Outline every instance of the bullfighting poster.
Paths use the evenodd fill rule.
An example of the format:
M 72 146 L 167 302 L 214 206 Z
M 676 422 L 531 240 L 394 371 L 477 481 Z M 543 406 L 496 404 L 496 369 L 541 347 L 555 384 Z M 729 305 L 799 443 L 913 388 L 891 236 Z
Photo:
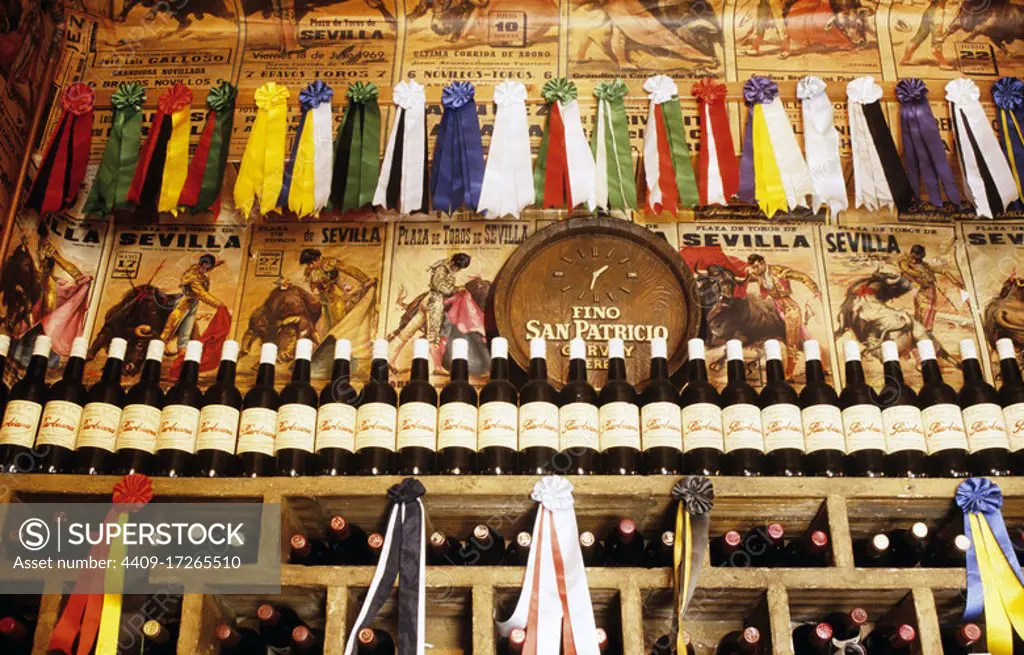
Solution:
M 166 224 L 123 226 L 116 231 L 108 260 L 101 298 L 95 310 L 86 376 L 89 381 L 98 379 L 104 365 L 110 340 L 119 337 L 127 340 L 128 346 L 123 368 L 126 383 L 134 382 L 141 371 L 149 340 L 158 338 L 166 343 L 162 374 L 165 380 L 176 380 L 188 340 L 197 339 L 204 343 L 204 352 L 200 365 L 201 380 L 209 381 L 215 376 L 222 344 L 231 335 L 242 285 L 248 229 L 232 225 Z
M 701 333 L 706 341 L 709 377 L 720 386 L 726 383 L 725 344 L 729 339 L 739 339 L 744 343 L 748 382 L 757 388 L 764 385 L 763 342 L 774 338 L 784 345 L 784 369 L 787 379 L 801 387 L 805 380 L 802 344 L 807 338 L 820 341 L 823 364 L 829 376 L 834 369 L 824 295 L 825 282 L 817 255 L 818 237 L 815 227 L 802 225 L 757 225 L 747 224 L 711 225 L 697 224 L 680 224 L 679 251 L 695 275 L 701 311 Z
M 957 260 L 953 227 L 938 226 L 886 225 L 853 229 L 822 227 L 822 255 L 829 284 L 827 290 L 837 353 L 842 353 L 844 341 L 855 339 L 861 344 L 864 369 L 869 384 L 879 387 L 883 385 L 881 343 L 889 338 L 898 344 L 905 381 L 914 388 L 920 388 L 922 381 L 915 345 L 921 338 L 935 341 L 940 367 L 947 382 L 958 389 L 962 376 L 959 367 L 959 341 L 964 338 L 976 338 L 976 332 L 964 279 Z
M 531 221 L 475 221 L 436 223 L 402 223 L 396 224 L 388 291 L 384 307 L 387 314 L 386 337 L 390 343 L 391 364 L 400 381 L 406 380 L 411 366 L 414 338 L 426 338 L 431 344 L 431 381 L 440 386 L 447 380 L 451 357 L 448 345 L 453 338 L 463 337 L 469 341 L 469 367 L 471 382 L 482 384 L 489 370 L 490 357 L 485 338 L 484 310 L 492 281 L 509 256 L 534 230 Z
M 313 379 L 324 380 L 330 377 L 335 342 L 339 338 L 350 339 L 353 347 L 353 377 L 364 381 L 369 375 L 370 341 L 378 335 L 378 314 L 382 298 L 382 273 L 386 251 L 388 225 L 382 224 L 339 223 L 281 224 L 254 225 L 243 294 L 235 335 L 241 345 L 238 372 L 245 384 L 252 384 L 258 365 L 261 347 L 264 341 L 278 345 L 277 381 L 284 383 L 288 380 L 298 338 L 309 338 L 314 342 Z

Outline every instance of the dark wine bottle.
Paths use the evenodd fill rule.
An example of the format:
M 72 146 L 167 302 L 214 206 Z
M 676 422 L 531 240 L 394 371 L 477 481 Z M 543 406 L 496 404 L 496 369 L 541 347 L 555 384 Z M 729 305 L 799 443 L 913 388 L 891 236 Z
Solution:
M 322 475 L 335 476 L 349 474 L 355 467 L 355 431 L 358 394 L 350 383 L 351 342 L 346 339 L 338 339 L 335 343 L 333 368 L 330 382 L 320 393 L 317 415 L 316 442 L 315 450 L 318 461 L 317 471 Z
M 367 628 L 362 628 L 357 635 L 357 651 L 358 655 L 394 655 L 396 651 L 394 641 L 390 634 L 382 630 Z
M 886 474 L 893 477 L 921 478 L 927 476 L 927 444 L 916 392 L 905 382 L 900 362 L 899 349 L 894 341 L 886 341 L 882 344 L 884 384 L 878 395 L 881 408 L 882 422 L 888 454 L 886 458 Z
M 746 381 L 745 361 L 742 343 L 736 339 L 727 341 L 727 371 L 728 381 L 721 394 L 722 404 L 722 433 L 725 453 L 724 460 L 724 472 L 729 475 L 748 476 L 760 476 L 764 467 L 764 439 L 757 391 Z
M 113 472 L 119 475 L 138 473 L 150 475 L 154 466 L 154 456 L 162 409 L 164 404 L 164 392 L 160 385 L 161 365 L 165 344 L 156 338 L 148 343 L 146 358 L 142 368 L 139 381 L 128 390 L 125 399 L 125 407 L 118 426 L 114 459 Z
M 683 458 L 682 447 L 682 423 L 680 394 L 669 379 L 666 339 L 659 337 L 651 339 L 650 380 L 640 394 L 641 434 L 643 453 L 643 469 L 646 474 L 677 475 L 682 471 Z
M 185 355 L 178 380 L 166 393 L 157 435 L 154 469 L 155 475 L 169 477 L 181 477 L 191 470 L 193 456 L 195 451 L 202 401 L 202 392 L 198 385 L 198 376 L 203 347 L 202 341 L 191 340 L 187 343 Z
M 449 475 L 465 475 L 474 473 L 476 469 L 477 449 L 478 400 L 476 389 L 468 382 L 468 343 L 465 338 L 456 338 L 449 342 L 452 354 L 450 376 L 449 382 L 443 388 L 440 395 L 440 406 L 438 412 L 438 449 L 439 473 Z
M 251 478 L 271 476 L 275 475 L 274 447 L 280 398 L 275 386 L 277 347 L 274 343 L 263 343 L 255 383 L 243 397 L 239 428 L 237 453 L 240 475 Z
M 73 467 L 77 438 L 88 393 L 82 381 L 89 339 L 77 336 L 73 341 L 71 350 L 61 380 L 51 385 L 47 393 L 35 447 L 36 454 L 42 454 L 41 465 L 36 469 L 45 473 L 69 473 Z
M 234 628 L 226 623 L 220 623 L 215 630 L 215 637 L 219 643 L 221 655 L 265 655 L 267 647 L 259 633 L 249 628 Z
M 982 638 L 982 629 L 976 624 L 970 623 L 960 625 L 946 626 L 941 627 L 942 651 L 944 655 L 967 655 L 972 652 L 972 647 Z
M 437 451 L 438 395 L 430 380 L 430 343 L 425 339 L 415 339 L 410 378 L 400 392 L 397 429 L 397 453 L 399 473 L 407 475 L 435 474 L 437 467 Z
M 936 357 L 934 345 L 931 340 L 920 340 L 917 345 L 923 381 L 918 397 L 929 455 L 929 473 L 937 477 L 963 478 L 970 476 L 967 461 L 968 444 L 957 394 L 952 387 L 944 382 Z
M 798 394 L 785 379 L 780 342 L 771 338 L 764 343 L 766 362 L 766 383 L 759 395 L 758 403 L 761 409 L 761 419 L 766 453 L 765 458 L 766 475 L 790 477 L 803 476 L 804 442 L 802 420 Z
M 795 655 L 832 655 L 832 648 L 833 628 L 827 623 L 822 622 L 818 623 L 806 623 L 799 626 L 793 631 L 792 640 Z
M 460 553 L 461 560 L 468 565 L 477 565 L 494 566 L 499 564 L 504 556 L 506 547 L 504 538 L 494 529 L 486 525 L 481 524 L 474 527 L 472 534 L 468 540 L 464 543 Z
M 291 564 L 310 566 L 318 566 L 331 563 L 331 551 L 324 541 L 309 538 L 305 535 L 297 533 L 290 538 L 290 553 L 289 560 Z
M 596 538 L 593 532 L 588 531 L 584 531 L 579 534 L 579 543 L 585 567 L 601 567 L 606 565 L 606 559 L 603 545 Z
M 225 340 L 222 346 L 221 358 L 215 383 L 209 387 L 203 395 L 196 441 L 196 454 L 194 458 L 194 472 L 195 476 L 211 478 L 234 475 L 236 462 L 235 454 L 242 403 L 242 396 L 235 384 L 239 343 L 233 340 Z
M 784 560 L 787 566 L 796 568 L 813 567 L 823 567 L 829 564 L 829 551 L 830 541 L 826 532 L 822 530 L 809 528 L 804 534 L 788 543 L 786 547 Z
M 846 381 L 839 398 L 846 443 L 845 471 L 847 475 L 862 477 L 884 477 L 886 446 L 879 399 L 874 389 L 866 383 L 858 342 L 850 340 L 844 343 L 844 352 Z
M 741 631 L 735 631 L 727 634 L 720 640 L 716 648 L 715 655 L 749 655 L 756 654 L 761 652 L 761 637 L 760 632 L 757 628 L 748 626 Z
M 996 341 L 996 347 L 1000 360 L 1000 370 L 1002 385 L 999 390 L 999 402 L 1003 409 L 1003 414 L 1012 453 L 1012 466 L 1016 475 L 1024 475 L 1024 382 L 1014 348 L 1013 343 L 1010 339 L 1004 338 Z
M 845 442 L 842 418 L 838 397 L 835 391 L 826 381 L 818 341 L 808 339 L 804 344 L 806 384 L 799 396 L 807 455 L 804 466 L 805 473 L 812 476 L 841 477 L 843 473 L 843 460 L 845 452 Z
M 121 383 L 122 371 L 127 342 L 120 338 L 113 338 L 108 345 L 107 358 L 99 380 L 88 391 L 77 438 L 77 447 L 75 455 L 75 469 L 78 473 L 93 475 L 107 473 L 112 465 L 118 427 L 125 402 L 126 395 Z
M 292 632 L 293 651 L 295 655 L 323 653 L 324 647 L 322 636 L 315 631 L 306 626 L 297 626 Z
M 871 655 L 893 655 L 912 652 L 913 643 L 916 637 L 916 630 L 909 624 L 879 625 L 868 635 L 863 644 L 867 652 Z
M 922 522 L 916 522 L 908 529 L 896 529 L 889 532 L 888 536 L 892 546 L 892 561 L 894 566 L 903 567 L 914 567 L 919 563 L 928 543 L 929 531 L 928 526 Z
M 0 418 L 5 410 L 9 395 L 9 389 L 5 379 L 6 366 L 11 340 L 9 336 L 5 334 L 0 334 Z
M 546 357 L 546 340 L 538 338 L 530 340 L 531 361 L 529 367 L 529 380 L 520 391 L 519 427 L 520 464 L 522 473 L 528 475 L 542 475 L 551 470 L 559 445 L 559 404 L 562 397 L 548 381 Z
M 340 515 L 335 515 L 330 518 L 327 525 L 328 539 L 332 553 L 331 558 L 334 563 L 348 565 L 361 565 L 368 564 L 370 560 L 368 549 L 368 537 L 364 530 Z
M 509 380 L 508 343 L 504 337 L 496 337 L 490 340 L 491 368 L 489 380 L 480 392 L 477 436 L 479 449 L 478 460 L 479 473 L 487 475 L 504 475 L 518 473 L 518 392 Z
M 372 347 L 372 358 L 370 376 L 360 395 L 357 411 L 355 444 L 357 461 L 357 475 L 387 475 L 396 471 L 397 463 L 395 450 L 398 396 L 394 388 L 389 382 L 388 346 L 387 340 L 374 340 Z
M 143 625 L 142 631 L 144 639 L 141 655 L 174 655 L 177 651 L 177 644 L 178 624 L 165 624 L 155 620 L 148 620 Z
M 730 530 L 711 540 L 710 549 L 711 566 L 728 567 L 742 567 L 750 564 L 749 553 L 742 552 L 743 536 L 738 530 Z
M 652 539 L 648 544 L 644 552 L 644 565 L 649 568 L 673 567 L 673 555 L 675 540 L 675 533 L 671 530 L 667 530 L 662 532 L 657 539 Z
M 503 564 L 511 566 L 526 566 L 532 547 L 532 537 L 531 533 L 525 531 L 521 531 L 510 541 Z
M 957 398 L 962 412 L 969 450 L 968 465 L 973 476 L 1006 476 L 1012 474 L 1009 441 L 1003 412 L 997 390 L 984 379 L 975 343 L 972 339 L 965 339 L 960 342 L 963 376 L 963 384 Z
M 691 637 L 688 632 L 684 630 L 682 634 L 685 653 L 679 653 L 677 648 L 675 639 L 673 635 L 666 634 L 658 637 L 652 647 L 649 655 L 695 655 L 696 653 Z
M 921 566 L 927 568 L 959 568 L 965 566 L 967 553 L 971 547 L 970 538 L 963 534 L 958 534 L 950 538 L 936 537 L 927 547 L 921 558 Z
M 847 611 L 831 612 L 821 620 L 831 626 L 833 633 L 833 639 L 843 642 L 851 642 L 859 639 L 862 628 L 868 621 L 868 613 L 862 608 L 857 607 Z
M 720 394 L 708 380 L 706 367 L 704 342 L 700 339 L 691 339 L 688 343 L 690 379 L 681 393 L 682 412 L 681 417 L 683 448 L 683 468 L 685 473 L 701 475 L 717 475 L 721 473 L 724 453 Z
M 604 541 L 605 556 L 609 566 L 630 567 L 638 567 L 643 566 L 644 547 L 643 539 L 638 530 L 636 523 L 632 519 L 625 518 L 620 520 Z
M 280 392 L 280 405 L 277 416 L 275 454 L 277 475 L 289 477 L 303 476 L 315 469 L 316 461 L 314 454 L 318 401 L 318 395 L 310 383 L 312 348 L 312 341 L 308 339 L 299 339 L 296 344 L 291 380 Z
M 34 627 L 25 621 L 13 616 L 2 616 L 0 620 L 0 651 L 7 655 L 30 655 L 32 648 L 33 631 Z
M 626 378 L 624 343 L 622 339 L 608 339 L 608 378 L 598 397 L 599 405 L 599 423 L 601 455 L 604 473 L 615 475 L 634 475 L 640 473 L 640 416 L 636 391 Z
M 462 552 L 462 545 L 459 540 L 440 531 L 435 531 L 430 534 L 427 544 L 427 561 L 429 565 L 451 566 L 462 565 L 466 563 L 463 559 Z
M 561 391 L 561 406 L 559 410 L 559 438 L 560 458 L 565 465 L 561 472 L 572 475 L 585 475 L 598 473 L 600 464 L 599 421 L 598 398 L 597 393 L 587 380 L 587 366 L 586 343 L 581 339 L 570 340 L 570 355 L 568 379 Z
M 50 338 L 41 334 L 35 338 L 33 353 L 23 377 L 12 386 L 0 427 L 0 465 L 6 473 L 32 472 L 36 468 L 37 457 L 32 450 L 36 437 L 46 398 L 47 386 L 45 380 L 51 346 Z
M 259 621 L 260 633 L 267 646 L 268 652 L 277 655 L 291 655 L 292 630 L 303 623 L 294 610 L 285 606 L 276 607 L 269 604 L 263 604 L 258 607 L 257 614 Z
M 877 533 L 867 538 L 855 540 L 853 546 L 855 566 L 869 568 L 878 568 L 889 567 L 894 565 L 891 541 L 885 533 Z
M 781 566 L 784 562 L 784 552 L 785 546 L 784 542 L 785 532 L 783 526 L 778 523 L 771 523 L 765 526 L 758 526 L 748 531 L 744 538 L 745 549 L 749 555 L 751 566 L 764 567 Z

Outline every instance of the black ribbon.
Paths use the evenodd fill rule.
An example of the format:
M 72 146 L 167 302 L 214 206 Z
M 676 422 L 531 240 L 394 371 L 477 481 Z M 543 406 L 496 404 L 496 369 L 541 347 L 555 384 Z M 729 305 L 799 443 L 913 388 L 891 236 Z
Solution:
M 171 115 L 167 114 L 163 116 L 152 155 L 145 173 L 145 177 L 139 195 L 138 208 L 145 211 L 151 211 L 155 217 L 161 191 L 168 146 L 172 134 L 173 124 Z
M 50 182 L 56 157 L 61 141 L 66 140 L 65 132 L 71 129 L 74 122 L 73 115 L 69 112 L 65 111 L 57 130 L 57 134 L 53 139 L 39 167 L 37 175 L 25 204 L 26 208 L 34 209 L 40 213 Z M 67 195 L 68 179 L 72 162 L 71 144 L 70 141 L 68 145 L 67 164 L 66 169 L 63 173 L 64 177 L 62 184 L 62 200 L 66 201 Z
M 362 103 L 350 102 L 336 144 L 332 182 L 331 200 L 334 207 L 340 211 L 344 210 L 344 204 L 352 145 L 352 140 L 358 127 L 360 133 L 362 132 L 366 106 Z
M 399 119 L 396 129 L 394 146 L 392 154 L 391 166 L 388 172 L 388 182 L 386 194 L 387 209 L 398 210 L 400 205 L 401 186 L 403 166 L 404 148 L 405 109 L 399 108 Z
M 898 211 L 908 211 L 915 201 L 915 195 L 908 176 L 900 158 L 899 154 L 879 101 L 861 105 L 873 141 L 879 156 L 882 167 Z
M 964 146 L 959 137 L 959 131 L 957 123 L 962 123 L 963 127 L 967 134 L 969 145 L 973 152 L 984 186 L 985 192 L 992 215 L 1002 214 L 1005 210 L 998 188 L 990 171 L 985 157 L 971 128 L 970 123 L 960 111 L 953 110 L 954 132 L 958 149 L 962 154 Z M 964 158 L 961 156 L 961 165 L 964 166 Z M 968 192 L 973 191 L 968 188 Z

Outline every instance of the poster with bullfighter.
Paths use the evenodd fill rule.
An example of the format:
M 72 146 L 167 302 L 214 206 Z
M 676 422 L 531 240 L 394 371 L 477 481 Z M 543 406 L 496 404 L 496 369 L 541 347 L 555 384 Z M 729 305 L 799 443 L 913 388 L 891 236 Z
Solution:
M 863 364 L 868 383 L 878 388 L 883 385 L 881 343 L 892 339 L 898 346 L 905 379 L 910 386 L 917 388 L 923 383 L 915 344 L 922 339 L 930 339 L 935 343 L 939 364 L 946 381 L 958 389 L 962 376 L 958 365 L 960 339 L 977 337 L 965 282 L 957 257 L 953 227 L 900 224 L 855 228 L 821 228 L 823 261 L 828 281 L 827 290 L 836 351 L 841 354 L 844 342 L 853 339 L 861 344 Z
M 468 340 L 470 382 L 482 385 L 489 370 L 490 356 L 486 341 L 485 313 L 486 301 L 492 281 L 509 256 L 534 230 L 533 221 L 485 221 L 434 223 L 401 223 L 396 225 L 386 300 L 386 337 L 390 344 L 391 367 L 400 381 L 405 381 L 411 368 L 414 338 L 426 338 L 431 346 L 431 382 L 440 387 L 447 379 L 451 360 L 450 341 L 460 337 Z
M 126 382 L 134 381 L 140 373 L 149 341 L 157 338 L 166 343 L 162 371 L 165 380 L 176 380 L 187 342 L 195 338 L 205 343 L 200 368 L 200 380 L 211 381 L 215 376 L 223 341 L 231 336 L 242 285 L 248 229 L 234 225 L 166 224 L 121 226 L 115 231 L 101 297 L 96 309 L 86 368 L 86 379 L 95 381 L 101 374 L 111 339 L 118 337 L 127 340 L 128 346 L 123 368 Z
M 695 275 L 701 311 L 701 334 L 706 341 L 709 377 L 720 386 L 726 383 L 725 344 L 729 339 L 739 339 L 744 343 L 748 383 L 760 388 L 765 382 L 763 342 L 774 338 L 783 344 L 784 372 L 792 384 L 803 386 L 805 378 L 802 344 L 807 338 L 820 341 L 823 364 L 829 376 L 834 369 L 824 294 L 825 282 L 817 254 L 819 245 L 816 228 L 809 225 L 765 225 L 743 224 L 714 225 L 699 223 L 680 224 L 679 251 Z
M 238 366 L 240 385 L 253 384 L 263 342 L 278 345 L 277 380 L 288 380 L 298 339 L 309 338 L 314 342 L 312 377 L 319 380 L 329 379 L 335 343 L 340 337 L 352 341 L 353 362 L 352 373 L 356 379 L 365 380 L 369 372 L 370 341 L 378 336 L 378 319 L 388 227 L 382 223 L 280 223 L 254 225 L 241 305 L 235 335 L 241 345 Z

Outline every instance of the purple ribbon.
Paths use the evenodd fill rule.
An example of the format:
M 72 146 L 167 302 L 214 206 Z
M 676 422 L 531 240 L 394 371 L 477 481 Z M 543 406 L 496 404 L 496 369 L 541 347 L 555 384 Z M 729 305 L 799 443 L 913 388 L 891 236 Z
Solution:
M 475 211 L 478 205 L 484 170 L 484 162 L 481 135 L 475 100 L 475 89 L 472 83 L 458 80 L 444 88 L 442 94 L 443 111 L 431 169 L 431 205 L 433 209 L 450 213 L 462 207 Z
M 277 203 L 277 207 L 283 209 L 287 207 L 290 190 L 297 153 L 308 118 L 308 112 L 333 98 L 333 89 L 327 84 L 317 79 L 299 92 L 301 111 L 300 121 L 290 151 L 283 175 L 282 186 Z
M 746 81 L 743 88 L 743 95 L 748 107 L 748 112 L 745 124 L 742 154 L 740 164 L 740 182 L 737 196 L 742 201 L 749 203 L 755 203 L 755 175 L 753 157 L 753 122 L 754 110 L 757 104 L 767 104 L 773 102 L 778 95 L 778 85 L 767 77 L 754 75 Z
M 325 102 L 330 102 L 334 94 L 333 89 L 327 84 L 319 80 L 315 80 L 299 93 L 300 104 L 303 110 L 315 109 Z
M 959 205 L 960 199 L 936 121 L 927 98 L 928 89 L 920 78 L 904 78 L 896 84 L 896 95 L 901 104 L 900 113 L 902 140 L 906 170 L 915 195 L 921 196 L 920 189 L 922 177 L 930 204 L 941 206 L 942 200 L 940 185 L 952 203 Z

